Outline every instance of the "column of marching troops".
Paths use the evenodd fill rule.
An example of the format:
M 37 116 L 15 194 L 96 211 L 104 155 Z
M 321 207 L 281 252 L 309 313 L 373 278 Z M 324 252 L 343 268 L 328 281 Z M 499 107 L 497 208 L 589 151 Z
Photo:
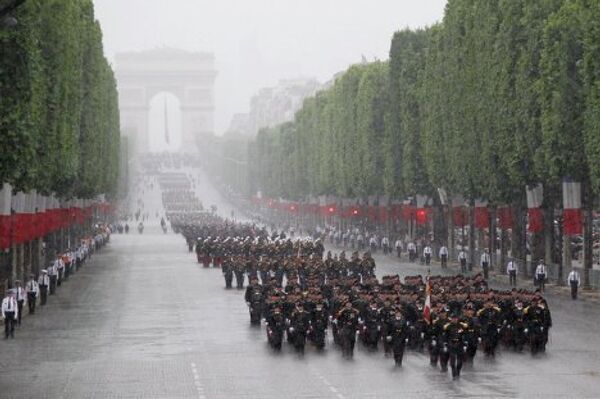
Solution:
M 24 285 L 19 279 L 14 282 L 15 287 L 8 290 L 1 303 L 1 315 L 4 322 L 4 339 L 14 338 L 15 328 L 21 326 L 25 307 L 29 315 L 35 314 L 38 303 L 43 307 L 47 304 L 48 296 L 55 295 L 57 290 L 71 275 L 77 271 L 90 259 L 94 253 L 104 246 L 109 241 L 111 229 L 107 226 L 101 225 L 96 230 L 94 235 L 81 239 L 78 246 L 68 249 L 54 258 L 46 269 L 42 269 L 39 275 L 30 274 Z
M 196 251 L 197 261 L 205 267 L 221 268 L 227 289 L 235 286 L 241 290 L 247 282 L 244 298 L 248 306 L 251 324 L 266 323 L 267 340 L 274 350 L 280 350 L 285 341 L 299 353 L 303 353 L 307 342 L 320 350 L 325 348 L 327 331 L 331 330 L 334 344 L 341 348 L 343 356 L 352 358 L 357 337 L 366 348 L 375 351 L 382 346 L 386 357 L 392 357 L 397 365 L 401 365 L 405 349 L 429 353 L 430 364 L 444 372 L 451 368 L 453 378 L 459 378 L 463 362 L 471 363 L 479 349 L 488 357 L 495 356 L 498 346 L 519 352 L 527 348 L 534 354 L 545 351 L 552 322 L 549 308 L 540 291 L 516 290 L 502 291 L 490 289 L 483 275 L 429 276 L 408 276 L 402 281 L 398 275 L 388 275 L 378 279 L 375 274 L 376 264 L 370 253 L 334 254 L 328 251 L 324 258 L 325 249 L 321 239 L 289 239 L 283 231 L 279 233 L 248 223 L 235 223 L 221 218 L 211 212 L 178 213 L 170 218 L 172 229 L 184 235 L 190 252 Z M 169 207 L 168 201 L 162 205 Z

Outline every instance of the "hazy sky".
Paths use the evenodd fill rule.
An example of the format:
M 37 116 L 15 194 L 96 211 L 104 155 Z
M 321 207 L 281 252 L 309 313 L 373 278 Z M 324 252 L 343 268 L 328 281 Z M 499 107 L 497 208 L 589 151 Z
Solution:
M 336 73 L 359 61 L 363 54 L 369 61 L 374 58 L 387 59 L 392 33 L 403 28 L 431 25 L 441 19 L 446 0 L 94 0 L 97 17 L 101 23 L 104 34 L 105 51 L 111 62 L 117 52 L 149 49 L 166 46 L 195 51 L 211 51 L 215 53 L 218 72 L 216 87 L 216 132 L 220 134 L 227 128 L 233 113 L 248 111 L 250 97 L 262 87 L 275 85 L 279 79 L 302 77 L 315 77 L 323 83 Z

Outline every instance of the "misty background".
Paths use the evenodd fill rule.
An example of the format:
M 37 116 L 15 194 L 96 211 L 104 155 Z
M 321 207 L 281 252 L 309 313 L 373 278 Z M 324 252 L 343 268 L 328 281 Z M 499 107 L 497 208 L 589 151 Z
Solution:
M 388 59 L 390 41 L 394 32 L 406 27 L 415 28 L 434 24 L 442 18 L 446 0 L 168 0 L 94 0 L 96 15 L 103 29 L 105 52 L 113 65 L 115 53 L 170 47 L 191 51 L 206 51 L 215 53 L 218 74 L 215 87 L 215 134 L 220 135 L 227 129 L 235 113 L 248 112 L 250 98 L 262 88 L 276 85 L 281 79 L 315 78 L 322 84 L 352 64 L 360 62 L 363 55 L 368 61 Z M 164 104 L 166 100 L 169 111 L 169 132 L 172 138 L 171 146 L 176 146 L 180 138 L 177 101 L 169 101 L 168 94 L 156 98 L 150 116 L 150 129 L 151 149 L 160 149 L 164 129 Z

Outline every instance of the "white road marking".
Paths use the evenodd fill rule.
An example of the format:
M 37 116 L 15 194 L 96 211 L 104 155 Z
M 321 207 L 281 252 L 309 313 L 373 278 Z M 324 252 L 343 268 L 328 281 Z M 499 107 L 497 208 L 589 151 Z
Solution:
M 338 399 L 346 399 L 346 397 L 340 392 L 339 392 L 338 388 L 333 385 L 326 377 L 313 371 L 313 375 L 314 375 L 322 381 L 324 385 L 326 385 L 330 391 L 334 394 L 335 394 Z

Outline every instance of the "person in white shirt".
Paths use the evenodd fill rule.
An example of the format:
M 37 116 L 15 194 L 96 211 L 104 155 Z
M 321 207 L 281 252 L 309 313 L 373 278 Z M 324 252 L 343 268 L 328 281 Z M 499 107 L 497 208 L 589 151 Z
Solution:
M 545 292 L 545 282 L 547 274 L 547 270 L 546 266 L 543 261 L 544 260 L 540 260 L 539 263 L 536 268 L 535 272 L 535 276 L 536 282 L 538 286 L 542 292 Z
M 580 274 L 577 270 L 573 268 L 569 274 L 567 278 L 567 280 L 570 286 L 571 290 L 571 296 L 573 300 L 577 300 L 578 288 L 580 287 L 581 281 Z
M 50 284 L 50 278 L 48 274 L 47 270 L 43 269 L 40 276 L 38 280 L 40 296 L 40 301 L 41 299 L 40 305 L 43 306 L 46 304 L 48 292 Z
M 381 244 L 383 249 L 383 253 L 386 255 L 391 252 L 390 249 L 390 242 L 388 237 L 386 236 L 384 236 L 381 241 Z
M 53 295 L 55 292 L 57 284 L 58 276 L 58 260 L 55 259 L 52 263 L 47 269 L 48 277 L 50 278 L 49 295 Z
M 62 255 L 59 255 L 55 261 L 55 265 L 57 272 L 57 286 L 61 286 L 63 280 L 65 280 L 65 263 L 63 260 Z
M 458 254 L 458 257 L 457 257 L 460 264 L 461 269 L 461 273 L 466 274 L 467 270 L 467 254 L 465 250 L 461 248 Z
M 518 270 L 518 266 L 516 262 L 512 259 L 511 258 L 507 264 L 507 268 L 506 271 L 509 277 L 509 285 L 513 287 L 516 287 L 516 281 Z
M 409 255 L 409 261 L 414 262 L 416 258 L 416 247 L 415 243 L 411 241 L 411 242 L 408 243 L 407 248 Z
M 35 277 L 32 273 L 29 280 L 26 285 L 27 298 L 27 302 L 29 310 L 29 314 L 35 314 L 35 309 L 36 303 L 39 292 L 39 288 L 38 284 L 35 279 Z
M 430 265 L 431 258 L 432 252 L 432 248 L 428 245 L 430 244 L 426 244 L 423 250 L 423 255 L 425 259 L 425 263 L 426 265 Z
M 362 234 L 358 234 L 357 239 L 357 241 L 358 249 L 362 251 L 364 248 L 364 238 Z
M 369 243 L 370 249 L 372 253 L 376 253 L 378 245 L 378 241 L 375 235 L 374 235 L 369 239 Z
M 8 337 L 14 338 L 14 330 L 18 315 L 18 306 L 14 296 L 15 294 L 13 290 L 9 290 L 6 297 L 2 300 L 1 309 L 1 314 L 4 321 L 5 327 L 5 339 L 8 339 Z
M 441 263 L 442 268 L 446 268 L 447 267 L 448 255 L 448 248 L 444 245 L 442 245 L 439 251 L 439 255 Z
M 402 257 L 401 256 L 403 244 L 401 239 L 399 237 L 395 242 L 395 247 L 397 254 L 398 258 Z
M 484 274 L 484 278 L 487 280 L 489 276 L 490 256 L 488 252 L 488 251 L 487 247 L 481 255 L 480 260 L 480 265 L 482 269 Z
M 15 293 L 15 297 L 17 304 L 18 315 L 17 318 L 18 325 L 22 324 L 21 323 L 21 319 L 23 306 L 25 302 L 26 297 L 26 293 L 24 288 L 22 287 L 22 283 L 20 280 L 16 280 L 15 283 L 15 288 L 13 289 Z

